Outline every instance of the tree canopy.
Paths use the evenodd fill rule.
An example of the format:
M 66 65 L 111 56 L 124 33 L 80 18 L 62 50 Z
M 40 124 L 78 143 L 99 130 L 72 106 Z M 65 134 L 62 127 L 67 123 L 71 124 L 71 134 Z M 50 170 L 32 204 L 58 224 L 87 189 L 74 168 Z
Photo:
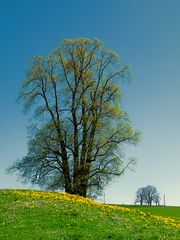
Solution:
M 139 139 L 140 133 L 133 129 L 126 113 L 122 108 L 121 103 L 122 93 L 120 87 L 120 81 L 131 79 L 131 73 L 129 65 L 121 63 L 119 56 L 113 51 L 106 49 L 101 41 L 96 39 L 80 38 L 75 39 L 65 39 L 52 53 L 47 56 L 36 56 L 31 63 L 25 80 L 20 91 L 19 100 L 23 105 L 25 110 L 32 114 L 32 123 L 29 133 L 28 150 L 27 155 L 16 161 L 9 169 L 11 172 L 17 171 L 22 179 L 50 189 L 63 189 L 67 192 L 86 196 L 88 192 L 97 192 L 103 189 L 106 184 L 116 176 L 120 176 L 124 171 L 134 160 L 124 163 L 124 154 L 122 150 L 124 144 L 136 144 Z

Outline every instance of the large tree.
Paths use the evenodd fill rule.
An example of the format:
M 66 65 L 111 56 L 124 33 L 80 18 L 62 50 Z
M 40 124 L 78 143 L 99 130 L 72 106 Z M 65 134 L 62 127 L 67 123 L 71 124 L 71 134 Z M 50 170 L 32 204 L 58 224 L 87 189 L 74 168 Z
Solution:
M 21 159 L 16 161 L 10 169 L 11 172 L 17 171 L 22 179 L 52 189 L 62 188 L 67 192 L 86 196 L 88 191 L 96 192 L 100 190 L 115 176 L 121 175 L 124 171 L 133 161 L 129 161 L 124 164 L 123 158 L 122 147 L 125 143 L 132 144 L 136 144 L 139 137 L 139 132 L 134 131 L 128 118 L 126 113 L 122 109 L 120 102 L 122 95 L 119 84 L 121 80 L 129 79 L 131 75 L 129 66 L 121 64 L 120 59 L 114 51 L 107 50 L 99 40 L 95 39 L 91 40 L 86 38 L 78 38 L 73 40 L 67 39 L 48 56 L 36 56 L 33 60 L 27 74 L 27 78 L 24 82 L 19 96 L 19 101 L 23 103 L 25 110 L 30 110 L 30 114 L 34 111 L 33 118 L 33 122 L 29 136 L 28 149 L 27 155 Z

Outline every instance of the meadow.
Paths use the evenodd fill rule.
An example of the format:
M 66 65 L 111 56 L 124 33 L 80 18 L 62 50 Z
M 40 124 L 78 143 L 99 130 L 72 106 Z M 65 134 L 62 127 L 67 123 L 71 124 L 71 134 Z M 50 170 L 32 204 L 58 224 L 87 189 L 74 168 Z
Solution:
M 180 222 L 180 207 L 178 206 L 151 206 L 141 205 L 143 206 L 139 205 L 124 205 L 124 207 L 127 207 L 131 209 L 136 209 L 141 211 L 147 213 L 155 215 L 163 216 L 164 217 L 168 217 L 179 220 Z
M 64 193 L 60 193 L 41 191 L 17 190 L 0 190 L 0 240 L 15 240 L 19 239 L 28 240 L 81 240 L 85 239 L 92 240 L 106 240 L 104 239 L 118 240 L 122 239 L 127 240 L 148 240 L 169 239 L 176 240 L 180 239 L 180 223 L 179 219 L 173 219 L 168 217 L 156 216 L 140 211 L 137 209 L 101 204 L 86 198 L 81 197 Z

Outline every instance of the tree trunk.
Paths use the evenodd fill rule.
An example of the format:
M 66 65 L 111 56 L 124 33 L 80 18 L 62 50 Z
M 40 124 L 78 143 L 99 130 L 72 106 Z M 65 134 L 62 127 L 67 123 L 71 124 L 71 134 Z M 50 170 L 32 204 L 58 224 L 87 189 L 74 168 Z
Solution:
M 78 178 L 77 176 L 76 181 L 74 185 L 74 193 L 84 197 L 88 196 L 87 195 L 88 181 L 90 166 L 91 165 L 86 163 L 83 167 L 82 165 L 78 172 Z
M 62 158 L 63 168 L 63 172 L 65 184 L 65 192 L 73 194 L 71 193 L 73 193 L 72 184 L 71 180 L 70 173 L 69 165 L 67 155 L 66 148 L 63 141 L 60 140 L 60 144 L 62 153 Z

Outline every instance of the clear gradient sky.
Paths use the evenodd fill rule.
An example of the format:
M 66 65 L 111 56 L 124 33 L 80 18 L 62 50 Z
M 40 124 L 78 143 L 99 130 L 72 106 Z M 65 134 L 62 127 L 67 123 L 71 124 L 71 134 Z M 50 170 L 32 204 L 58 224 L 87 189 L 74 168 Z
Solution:
M 37 54 L 47 54 L 52 50 L 65 38 L 73 38 L 80 37 L 97 38 L 103 41 L 106 47 L 115 50 L 121 57 L 123 63 L 129 63 L 132 67 L 135 77 L 131 83 L 122 85 L 124 94 L 123 103 L 124 108 L 128 113 L 134 127 L 142 132 L 142 141 L 137 147 L 128 147 L 126 151 L 127 157 L 135 156 L 138 162 L 133 172 L 129 171 L 108 187 L 105 193 L 107 202 L 118 203 L 133 203 L 136 190 L 140 187 L 148 185 L 155 185 L 162 196 L 166 194 L 166 204 L 171 205 L 180 205 L 180 13 L 180 0 L 174 0 L 75 0 L 33 0 L 29 1 L 19 0 L 0 0 L 0 111 L 0 188 L 26 188 L 31 187 L 17 182 L 17 177 L 5 174 L 5 169 L 17 159 L 23 156 L 26 152 L 27 135 L 26 128 L 30 116 L 25 116 L 22 112 L 22 108 L 15 103 L 20 86 L 25 77 L 25 73 L 28 68 L 28 60 Z

